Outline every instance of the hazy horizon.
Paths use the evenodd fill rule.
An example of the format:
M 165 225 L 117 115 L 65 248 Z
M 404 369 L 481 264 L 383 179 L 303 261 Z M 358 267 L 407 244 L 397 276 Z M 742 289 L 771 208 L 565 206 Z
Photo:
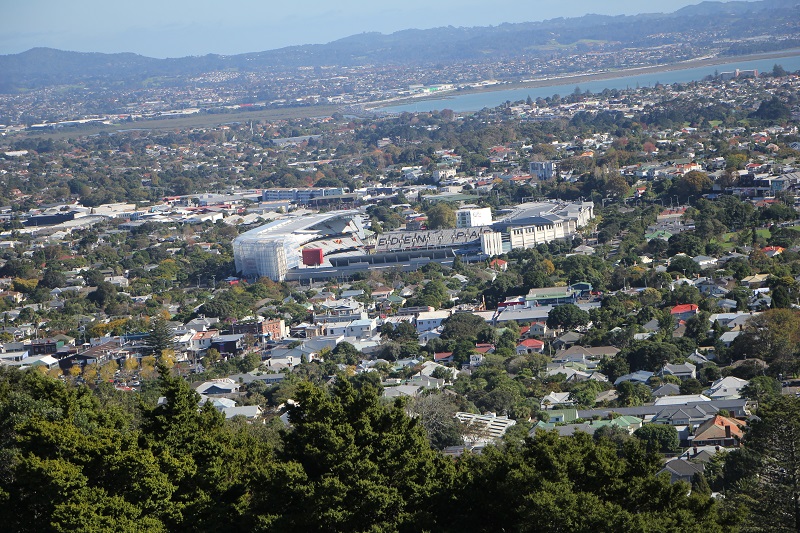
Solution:
M 674 11 L 688 5 L 699 4 L 700 0 L 679 0 L 660 4 L 658 8 L 633 0 L 611 0 L 601 3 L 584 0 L 568 0 L 556 4 L 540 1 L 500 0 L 490 3 L 477 0 L 441 0 L 434 4 L 417 0 L 408 0 L 401 5 L 388 5 L 362 0 L 345 1 L 337 5 L 317 0 L 309 0 L 297 5 L 270 5 L 252 0 L 240 0 L 223 4 L 209 0 L 161 2 L 141 0 L 133 13 L 129 7 L 95 0 L 77 0 L 56 4 L 43 0 L 31 0 L 6 6 L 6 15 L 0 21 L 0 55 L 15 54 L 37 47 L 47 47 L 80 52 L 130 52 L 157 58 L 213 54 L 228 55 L 262 51 L 294 45 L 325 43 L 364 32 L 391 33 L 407 29 L 425 29 L 444 26 L 471 27 L 546 20 L 561 17 L 577 17 L 587 14 L 615 15 Z

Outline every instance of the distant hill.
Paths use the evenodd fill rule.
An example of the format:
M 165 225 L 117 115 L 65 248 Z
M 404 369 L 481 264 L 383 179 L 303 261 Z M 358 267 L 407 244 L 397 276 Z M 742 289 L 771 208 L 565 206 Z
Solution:
M 707 2 L 683 8 L 673 13 L 626 16 L 587 15 L 577 18 L 559 18 L 546 21 L 508 24 L 488 27 L 446 27 L 424 30 L 403 30 L 391 34 L 365 33 L 351 36 L 322 45 L 295 46 L 260 52 L 226 56 L 214 54 L 173 59 L 154 59 L 130 53 L 112 54 L 70 52 L 44 48 L 35 48 L 19 54 L 0 56 L 0 91 L 7 93 L 59 84 L 111 83 L 140 85 L 149 78 L 160 77 L 159 83 L 169 83 L 169 79 L 216 70 L 252 71 L 326 65 L 390 64 L 428 66 L 446 62 L 499 60 L 517 57 L 546 57 L 564 49 L 582 52 L 591 50 L 591 42 L 600 42 L 623 48 L 680 42 L 680 35 L 711 36 L 718 39 L 720 34 L 738 37 L 768 35 L 776 28 L 796 27 L 800 16 L 800 8 L 795 0 L 764 0 L 756 2 Z

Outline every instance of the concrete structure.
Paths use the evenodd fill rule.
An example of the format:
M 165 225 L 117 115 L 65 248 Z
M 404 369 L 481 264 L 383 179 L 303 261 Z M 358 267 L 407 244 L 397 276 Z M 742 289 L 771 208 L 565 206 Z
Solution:
M 301 263 L 301 246 L 325 237 L 363 238 L 364 234 L 357 211 L 347 210 L 284 218 L 246 232 L 233 240 L 233 247 L 236 270 L 246 277 L 254 278 L 267 277 L 275 281 L 283 281 L 289 269 L 298 267 Z
M 509 215 L 494 223 L 494 228 L 508 233 L 511 249 L 532 247 L 557 240 L 571 238 L 594 217 L 592 202 L 580 202 L 564 204 L 536 202 L 520 204 Z
M 502 234 L 497 232 L 481 233 L 481 251 L 488 256 L 495 256 L 503 254 L 503 247 Z
M 456 210 L 456 228 L 467 228 L 483 226 L 488 226 L 492 224 L 492 219 L 491 208 L 487 207 L 483 208 L 464 208 Z
M 325 197 L 345 195 L 350 191 L 346 188 L 330 187 L 309 187 L 305 188 L 276 188 L 264 189 L 262 197 L 263 201 L 277 201 L 284 200 L 303 204 L 310 203 L 311 200 Z
M 558 173 L 557 169 L 559 164 L 555 161 L 535 161 L 530 163 L 530 174 L 537 177 L 538 180 L 550 180 L 556 177 Z
M 469 428 L 465 432 L 465 441 L 475 442 L 491 442 L 502 437 L 508 428 L 516 424 L 516 421 L 505 416 L 498 416 L 494 413 L 489 413 L 481 415 L 463 412 L 457 412 L 455 417 Z

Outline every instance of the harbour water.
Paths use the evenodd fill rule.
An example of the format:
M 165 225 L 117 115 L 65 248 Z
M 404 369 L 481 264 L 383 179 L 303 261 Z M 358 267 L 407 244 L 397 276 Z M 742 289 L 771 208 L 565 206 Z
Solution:
M 419 112 L 448 109 L 458 112 L 474 111 L 498 106 L 504 102 L 525 100 L 529 96 L 535 99 L 540 97 L 544 98 L 558 94 L 562 96 L 570 94 L 578 87 L 583 91 L 600 92 L 606 89 L 623 89 L 650 86 L 660 83 L 664 84 L 683 83 L 700 80 L 717 72 L 756 69 L 760 72 L 770 72 L 775 64 L 783 66 L 786 71 L 792 72 L 800 70 L 800 50 L 797 55 L 746 61 L 738 61 L 732 58 L 729 63 L 651 73 L 629 75 L 613 78 L 578 83 L 574 82 L 544 87 L 498 90 L 467 94 L 449 93 L 449 96 L 438 99 L 428 99 L 406 104 L 381 108 L 381 111 L 390 113 Z

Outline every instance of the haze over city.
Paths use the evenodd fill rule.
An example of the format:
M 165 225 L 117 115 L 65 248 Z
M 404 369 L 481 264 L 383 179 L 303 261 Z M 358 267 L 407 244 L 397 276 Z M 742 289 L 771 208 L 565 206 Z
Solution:
M 541 1 L 501 0 L 489 3 L 477 0 L 445 0 L 434 3 L 412 0 L 399 4 L 388 4 L 359 0 L 331 4 L 320 0 L 311 0 L 298 4 L 244 0 L 222 3 L 210 0 L 162 2 L 147 0 L 137 2 L 135 6 L 90 0 L 59 3 L 43 0 L 33 0 L 26 2 L 15 2 L 5 7 L 5 15 L 0 22 L 0 55 L 17 53 L 36 47 L 49 47 L 80 52 L 131 52 L 158 58 L 210 54 L 234 54 L 259 51 L 294 45 L 324 43 L 362 32 L 393 32 L 411 28 L 423 29 L 444 26 L 481 26 L 579 16 L 589 13 L 613 15 L 671 11 L 699 2 L 680 0 L 653 5 L 631 0 L 611 0 L 601 3 L 584 0 L 571 0 L 556 3 Z
M 655 3 L 521 0 L 367 3 L 176 0 L 128 2 L 5 0 L 0 29 L 0 518 L 2 532 L 340 532 L 755 533 L 799 532 L 800 447 L 800 0 L 683 0 Z

